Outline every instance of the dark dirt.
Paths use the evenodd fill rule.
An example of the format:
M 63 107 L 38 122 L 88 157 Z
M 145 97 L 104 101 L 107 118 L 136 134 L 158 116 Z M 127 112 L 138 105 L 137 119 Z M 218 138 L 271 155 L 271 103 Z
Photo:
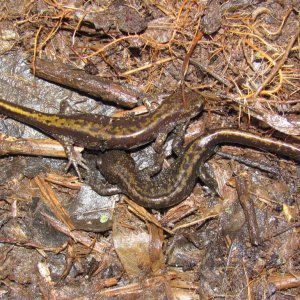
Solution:
M 175 207 L 161 211 L 147 210 L 137 206 L 124 196 L 101 197 L 87 185 L 78 182 L 73 169 L 66 175 L 64 171 L 66 159 L 5 154 L 0 160 L 0 299 L 277 299 L 284 300 L 299 299 L 300 287 L 299 225 L 300 173 L 299 164 L 285 158 L 242 147 L 223 146 L 202 170 L 212 179 L 205 185 L 199 180 L 192 194 L 186 200 Z M 49 1 L 9 0 L 0 2 L 0 98 L 47 112 L 58 112 L 62 101 L 66 99 L 73 113 L 83 112 L 110 114 L 116 113 L 125 114 L 123 108 L 137 106 L 128 114 L 134 114 L 160 102 L 163 98 L 179 88 L 192 89 L 206 97 L 204 114 L 191 122 L 186 134 L 186 141 L 213 128 L 227 127 L 238 128 L 285 141 L 300 147 L 300 88 L 299 81 L 300 59 L 300 2 L 296 0 L 178 1 L 99 1 Z M 105 87 L 72 85 L 72 76 L 68 83 L 41 76 L 44 80 L 32 75 L 40 58 L 66 66 L 79 82 L 83 78 L 105 83 Z M 40 132 L 3 116 L 0 121 L 0 151 L 4 146 L 5 135 L 17 138 L 46 138 Z M 132 152 L 138 167 L 143 168 L 153 163 L 154 150 L 147 146 Z M 103 179 L 95 167 L 96 153 L 83 152 L 93 174 Z M 171 157 L 169 140 L 165 152 Z M 50 75 L 56 73 L 44 65 Z

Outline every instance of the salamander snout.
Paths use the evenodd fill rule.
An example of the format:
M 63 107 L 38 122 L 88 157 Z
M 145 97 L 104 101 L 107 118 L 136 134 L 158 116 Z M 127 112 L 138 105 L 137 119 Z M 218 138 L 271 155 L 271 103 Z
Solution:
M 203 109 L 204 104 L 205 100 L 201 95 L 194 93 L 190 94 L 187 94 L 187 108 L 192 118 L 198 115 Z

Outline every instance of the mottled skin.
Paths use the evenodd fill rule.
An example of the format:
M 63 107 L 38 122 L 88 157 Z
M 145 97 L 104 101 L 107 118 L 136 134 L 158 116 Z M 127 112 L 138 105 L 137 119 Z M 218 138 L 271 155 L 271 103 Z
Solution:
M 58 136 L 66 136 L 76 145 L 85 147 L 89 149 L 99 149 L 103 150 L 112 148 L 129 149 L 140 146 L 154 140 L 160 133 L 169 133 L 176 126 L 187 121 L 191 118 L 196 116 L 202 110 L 203 104 L 203 98 L 194 92 L 188 92 L 186 96 L 188 103 L 185 109 L 182 103 L 181 93 L 179 92 L 167 97 L 160 106 L 154 111 L 144 115 L 120 118 L 109 117 L 102 115 L 82 114 L 69 116 L 60 114 L 51 114 L 41 112 L 2 100 L 0 100 L 0 113 L 34 127 L 55 138 Z
M 73 164 L 80 180 L 81 178 L 78 166 L 87 168 L 85 163 L 80 154 L 75 151 L 73 145 L 82 146 L 89 149 L 99 149 L 103 151 L 106 149 L 129 149 L 138 147 L 152 141 L 157 138 L 156 145 L 156 149 L 160 149 L 168 133 L 173 130 L 176 126 L 187 122 L 201 112 L 203 107 L 203 97 L 193 92 L 188 92 L 185 96 L 189 105 L 184 106 L 182 102 L 182 96 L 181 92 L 176 92 L 164 100 L 162 104 L 155 110 L 143 115 L 120 118 L 116 118 L 103 115 L 82 114 L 69 116 L 61 114 L 51 114 L 41 112 L 15 104 L 0 99 L 0 113 L 34 127 L 42 131 L 56 139 L 62 143 L 69 158 L 69 162 L 66 168 L 67 170 Z
M 156 176 L 152 178 L 144 175 L 142 171 L 137 171 L 133 160 L 126 152 L 115 150 L 109 151 L 99 155 L 98 162 L 98 167 L 102 175 L 106 178 L 109 183 L 118 185 L 119 191 L 127 195 L 139 205 L 150 208 L 165 208 L 177 204 L 186 198 L 191 192 L 196 182 L 200 165 L 210 158 L 213 153 L 214 147 L 220 144 L 227 143 L 231 143 L 260 149 L 288 157 L 300 162 L 300 149 L 290 144 L 267 138 L 263 138 L 253 134 L 241 131 L 230 129 L 221 129 L 196 140 L 189 145 L 186 149 L 170 167 L 162 171 Z M 94 189 L 101 194 L 101 188 Z

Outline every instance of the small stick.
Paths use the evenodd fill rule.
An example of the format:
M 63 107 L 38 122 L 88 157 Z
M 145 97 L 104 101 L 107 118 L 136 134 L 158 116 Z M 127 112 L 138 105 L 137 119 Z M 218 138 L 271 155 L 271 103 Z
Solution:
M 249 237 L 251 244 L 256 246 L 260 244 L 261 242 L 258 225 L 255 212 L 254 205 L 254 204 L 251 198 L 250 189 L 249 183 L 247 181 L 244 175 L 239 175 L 241 176 L 236 177 L 235 181 L 236 183 L 236 188 L 241 206 L 242 206 L 246 219 L 247 224 L 249 233 Z
M 224 84 L 226 86 L 230 88 L 234 87 L 233 86 L 233 84 L 229 81 L 223 77 L 218 74 L 213 70 L 209 67 L 204 65 L 201 63 L 193 59 L 191 59 L 189 60 L 190 64 L 191 64 L 197 67 L 203 72 L 207 73 L 216 79 L 220 82 Z M 182 59 L 184 58 L 180 57 L 178 58 Z
M 181 73 L 181 79 L 182 95 L 183 103 L 184 105 L 188 104 L 186 102 L 184 90 L 184 82 L 186 74 L 188 69 L 190 58 L 197 44 L 203 36 L 205 34 L 201 31 L 198 31 L 194 37 L 190 48 L 184 58 L 183 61 Z
M 59 231 L 67 236 L 71 237 L 73 240 L 93 249 L 95 251 L 101 254 L 103 254 L 106 249 L 111 248 L 111 246 L 108 242 L 104 240 L 102 241 L 98 241 L 94 242 L 91 238 L 87 232 L 74 230 L 75 231 L 72 231 L 63 224 L 59 222 L 52 217 L 45 213 L 42 213 L 42 214 L 52 227 Z
M 300 33 L 300 27 L 299 27 L 296 33 L 290 40 L 290 42 L 289 42 L 285 52 L 282 57 L 275 65 L 272 70 L 263 83 L 262 83 L 253 96 L 253 97 L 257 97 L 262 91 L 266 86 L 273 78 L 284 64 L 287 59 L 291 49 L 293 45 L 298 37 Z
M 169 230 L 161 225 L 159 221 L 150 213 L 143 207 L 142 207 L 127 197 L 126 196 L 123 198 L 127 204 L 131 207 L 131 211 L 138 216 L 138 217 L 143 219 L 154 224 L 159 228 L 163 229 L 166 232 L 170 234 L 172 234 L 172 231 Z
M 300 272 L 294 272 L 290 274 L 281 274 L 283 273 L 272 274 L 272 275 L 268 277 L 268 283 L 271 284 L 275 285 L 277 291 L 278 290 L 284 290 L 294 288 L 296 288 L 300 286 Z
M 285 232 L 297 227 L 300 227 L 300 221 L 298 222 L 296 222 L 285 227 L 273 234 L 269 237 L 264 240 L 267 241 L 275 237 L 284 233 L 285 233 Z
M 150 96 L 138 91 L 134 87 L 127 85 L 122 85 L 115 83 L 110 80 L 104 79 L 94 75 L 88 74 L 83 70 L 73 68 L 67 65 L 57 61 L 48 61 L 50 60 L 36 58 L 31 70 L 35 70 L 36 76 L 67 87 L 80 91 L 97 98 L 100 98 L 107 101 L 112 102 L 125 107 L 133 108 L 138 104 L 142 104 L 142 100 L 144 99 L 150 98 Z
M 24 139 L 22 138 L 18 139 L 13 137 L 0 134 L 0 156 L 8 155 L 21 155 L 40 156 L 66 158 L 67 156 L 63 147 L 59 142 L 49 139 Z M 82 152 L 84 148 L 80 147 L 75 147 L 76 152 Z
M 61 204 L 55 193 L 49 183 L 48 184 L 42 176 L 38 176 L 33 179 L 39 188 L 41 193 L 43 197 L 42 198 L 44 202 L 51 210 L 53 214 L 67 226 L 70 230 L 74 230 L 76 228 L 75 227 L 70 217 L 65 209 Z

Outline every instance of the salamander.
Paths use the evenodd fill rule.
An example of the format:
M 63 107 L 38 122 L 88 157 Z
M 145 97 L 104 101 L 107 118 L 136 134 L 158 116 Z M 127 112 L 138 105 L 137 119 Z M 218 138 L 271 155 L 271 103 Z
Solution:
M 260 149 L 288 157 L 300 162 L 300 149 L 290 144 L 273 139 L 260 137 L 251 133 L 241 131 L 232 129 L 220 129 L 201 137 L 192 142 L 185 150 L 168 168 L 164 169 L 156 176 L 152 178 L 148 176 L 141 171 L 137 171 L 133 159 L 125 151 L 115 150 L 108 151 L 99 155 L 97 162 L 98 169 L 107 181 L 111 184 L 116 184 L 117 186 L 111 186 L 112 189 L 103 190 L 103 186 L 93 186 L 96 192 L 108 195 L 118 193 L 122 193 L 128 196 L 134 201 L 140 205 L 149 208 L 163 208 L 175 205 L 185 199 L 191 192 L 196 183 L 199 167 L 213 155 L 215 146 L 222 144 L 237 144 Z
M 158 108 L 144 115 L 116 118 L 103 115 L 81 114 L 74 115 L 52 114 L 38 111 L 0 99 L 0 113 L 8 116 L 16 120 L 32 126 L 42 131 L 62 143 L 70 160 L 67 168 L 72 164 L 80 176 L 78 166 L 86 167 L 84 161 L 74 150 L 73 145 L 81 146 L 90 149 L 98 149 L 103 150 L 115 148 L 120 149 L 131 149 L 145 144 L 155 139 L 163 138 L 179 124 L 184 124 L 201 112 L 204 101 L 203 97 L 194 92 L 187 92 L 186 97 L 188 104 L 185 108 L 182 103 L 182 96 L 181 92 L 176 92 L 165 99 Z

